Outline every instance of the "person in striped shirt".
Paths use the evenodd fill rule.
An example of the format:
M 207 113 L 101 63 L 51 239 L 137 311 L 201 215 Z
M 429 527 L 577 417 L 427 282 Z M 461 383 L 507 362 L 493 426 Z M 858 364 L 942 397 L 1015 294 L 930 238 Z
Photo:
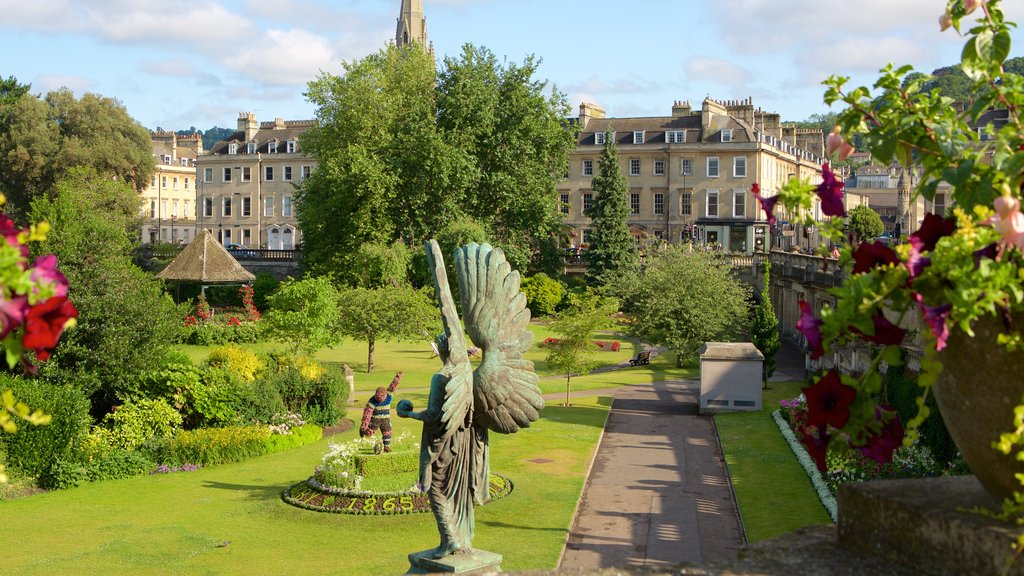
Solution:
M 399 370 L 387 388 L 381 387 L 377 388 L 374 395 L 370 398 L 364 408 L 360 429 L 360 437 L 373 437 L 377 429 L 381 430 L 382 440 L 375 445 L 375 452 L 392 452 L 390 444 L 392 433 L 392 428 L 390 419 L 392 398 L 391 394 L 398 386 L 404 374 Z

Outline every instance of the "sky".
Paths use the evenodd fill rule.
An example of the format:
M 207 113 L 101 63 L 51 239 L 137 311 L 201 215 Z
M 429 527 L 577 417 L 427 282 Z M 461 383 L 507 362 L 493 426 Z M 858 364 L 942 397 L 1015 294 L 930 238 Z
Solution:
M 721 101 L 751 98 L 754 106 L 794 121 L 831 111 L 822 101 L 822 80 L 833 74 L 851 77 L 851 86 L 871 86 L 886 63 L 909 64 L 924 72 L 958 62 L 963 42 L 952 29 L 940 33 L 938 22 L 946 0 L 712 0 L 423 0 L 429 36 L 438 59 L 457 55 L 465 43 L 486 47 L 500 58 L 519 63 L 531 53 L 542 60 L 537 76 L 565 94 L 575 116 L 582 101 L 597 103 L 611 117 L 668 116 L 675 100 L 689 101 L 696 109 L 706 96 Z M 314 118 L 314 107 L 303 97 L 308 83 L 322 73 L 341 74 L 343 61 L 355 61 L 383 48 L 394 37 L 400 0 L 0 0 L 0 34 L 6 48 L 0 53 L 0 76 L 31 84 L 35 95 L 65 86 L 79 96 L 88 91 L 119 100 L 131 116 L 149 129 L 235 127 L 239 112 L 254 112 L 259 120 Z M 1003 7 L 1009 20 L 1024 21 L 1024 0 L 1004 0 Z M 1012 56 L 1023 55 L 1024 32 L 1014 30 Z

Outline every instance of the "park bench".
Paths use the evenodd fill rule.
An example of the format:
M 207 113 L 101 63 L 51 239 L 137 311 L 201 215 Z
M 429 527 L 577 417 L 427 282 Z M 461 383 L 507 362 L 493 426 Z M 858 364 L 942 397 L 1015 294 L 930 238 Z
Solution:
M 650 351 L 645 351 L 637 354 L 637 357 L 629 360 L 630 366 L 648 365 L 650 358 Z

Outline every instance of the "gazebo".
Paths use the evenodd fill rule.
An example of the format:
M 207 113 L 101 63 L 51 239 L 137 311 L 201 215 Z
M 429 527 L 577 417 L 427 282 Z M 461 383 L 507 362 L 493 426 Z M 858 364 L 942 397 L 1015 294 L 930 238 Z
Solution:
M 198 282 L 201 286 L 201 290 L 205 293 L 206 286 L 212 284 L 241 284 L 254 281 L 256 277 L 240 265 L 235 259 L 216 239 L 209 230 L 202 230 L 165 269 L 155 275 L 168 282 Z

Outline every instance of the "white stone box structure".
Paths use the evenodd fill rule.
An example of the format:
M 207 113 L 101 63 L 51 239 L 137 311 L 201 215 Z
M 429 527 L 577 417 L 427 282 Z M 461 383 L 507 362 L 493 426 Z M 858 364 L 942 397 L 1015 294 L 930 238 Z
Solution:
M 707 342 L 700 351 L 701 365 L 701 372 L 699 402 L 699 413 L 727 411 L 757 411 L 762 409 L 762 367 L 764 358 L 761 352 L 751 343 L 735 343 Z

